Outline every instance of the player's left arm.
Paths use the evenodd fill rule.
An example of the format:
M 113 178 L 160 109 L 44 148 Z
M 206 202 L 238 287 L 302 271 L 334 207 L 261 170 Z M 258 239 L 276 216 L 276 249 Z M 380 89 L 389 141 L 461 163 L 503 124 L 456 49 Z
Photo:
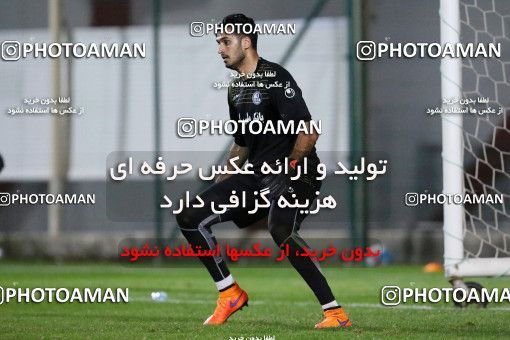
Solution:
M 281 119 L 285 122 L 291 121 L 300 122 L 305 122 L 306 126 L 306 132 L 299 132 L 294 143 L 293 148 L 288 156 L 289 158 L 291 173 L 296 170 L 297 163 L 310 154 L 314 147 L 319 136 L 315 129 L 311 129 L 311 116 L 304 100 L 300 89 L 292 77 L 287 71 L 282 69 L 283 74 L 277 75 L 280 81 L 287 85 L 284 89 L 275 87 L 270 92 L 272 99 L 278 110 Z M 290 177 L 286 174 L 282 173 L 276 176 L 267 176 L 261 183 L 269 189 L 271 199 L 276 199 L 288 190 L 290 183 Z
M 311 127 L 311 115 L 305 102 L 300 89 L 296 82 L 287 70 L 281 69 L 276 75 L 279 81 L 287 86 L 284 88 L 273 87 L 270 92 L 272 99 L 275 103 L 282 120 L 286 122 L 292 120 L 296 122 L 305 122 L 306 126 L 306 132 L 299 132 L 296 139 L 293 149 L 288 157 L 299 161 L 310 154 L 316 143 L 319 136 L 316 130 Z
M 300 132 L 297 136 L 296 141 L 292 150 L 289 156 L 290 159 L 294 159 L 299 161 L 310 154 L 316 143 L 320 135 L 311 127 L 310 120 L 304 124 L 306 124 L 306 130 L 311 133 Z

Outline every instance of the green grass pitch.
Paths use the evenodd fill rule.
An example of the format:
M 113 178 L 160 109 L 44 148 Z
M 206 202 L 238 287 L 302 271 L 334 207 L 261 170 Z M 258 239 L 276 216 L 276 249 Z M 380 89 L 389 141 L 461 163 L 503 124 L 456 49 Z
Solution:
M 314 324 L 321 320 L 321 309 L 308 287 L 292 268 L 281 266 L 269 268 L 232 268 L 233 274 L 249 295 L 250 306 L 233 315 L 225 325 L 213 327 L 201 325 L 214 309 L 217 296 L 215 288 L 206 271 L 202 267 L 182 268 L 137 268 L 112 264 L 66 264 L 62 265 L 9 262 L 0 262 L 0 287 L 29 287 L 106 288 L 129 287 L 129 303 L 115 304 L 43 303 L 39 304 L 11 303 L 0 305 L 0 338 L 45 338 L 98 338 L 149 339 L 173 338 L 184 339 L 222 339 L 273 336 L 277 339 L 325 339 L 343 337 L 374 338 L 504 338 L 510 336 L 510 306 L 506 304 L 492 304 L 486 309 L 469 308 L 464 310 L 455 309 L 452 304 L 408 305 L 401 307 L 382 307 L 379 302 L 380 288 L 385 285 L 398 285 L 402 287 L 450 287 L 441 273 L 424 274 L 419 266 L 396 266 L 373 268 L 326 268 L 324 272 L 339 302 L 344 305 L 354 324 L 351 329 L 313 330 Z M 510 278 L 485 278 L 477 281 L 488 287 L 510 287 Z M 166 291 L 169 299 L 164 302 L 154 302 L 150 298 L 151 291 Z

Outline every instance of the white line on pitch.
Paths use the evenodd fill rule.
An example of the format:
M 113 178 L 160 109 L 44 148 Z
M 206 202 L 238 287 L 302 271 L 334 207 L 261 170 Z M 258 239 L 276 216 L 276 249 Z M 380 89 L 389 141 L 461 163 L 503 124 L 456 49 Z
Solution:
M 428 310 L 446 309 L 446 307 L 435 307 L 424 305 L 411 305 L 385 306 L 381 304 L 367 303 L 342 303 L 347 307 L 361 308 L 394 309 Z M 216 301 L 207 299 L 203 300 L 183 299 L 174 299 L 170 298 L 164 301 L 154 301 L 148 297 L 140 297 L 138 298 L 130 298 L 130 302 L 150 302 L 159 303 L 182 304 L 209 304 L 213 305 Z M 303 306 L 318 305 L 318 303 L 310 301 L 311 302 L 299 301 L 295 302 L 285 301 L 268 301 L 260 300 L 252 301 L 250 300 L 249 304 L 254 305 L 260 305 L 273 304 Z M 489 307 L 488 310 L 495 311 L 510 311 L 510 307 Z

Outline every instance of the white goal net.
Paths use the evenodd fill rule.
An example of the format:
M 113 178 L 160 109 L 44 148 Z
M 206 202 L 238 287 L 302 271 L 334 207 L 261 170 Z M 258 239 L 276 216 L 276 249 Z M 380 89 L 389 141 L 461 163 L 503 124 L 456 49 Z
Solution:
M 446 98 L 452 100 L 445 105 L 455 106 L 461 113 L 443 115 L 443 187 L 444 193 L 484 197 L 483 203 L 476 202 L 459 206 L 446 203 L 444 211 L 445 269 L 447 277 L 486 276 L 510 275 L 510 2 L 503 0 L 476 0 L 446 1 L 442 0 L 440 10 L 442 43 L 500 44 L 501 54 L 500 58 L 468 58 L 443 60 L 441 66 L 443 103 Z

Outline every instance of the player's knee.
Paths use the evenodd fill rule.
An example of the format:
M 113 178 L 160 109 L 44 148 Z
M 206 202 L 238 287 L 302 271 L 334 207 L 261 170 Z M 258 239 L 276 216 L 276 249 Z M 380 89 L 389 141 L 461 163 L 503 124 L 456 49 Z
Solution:
M 279 245 L 283 244 L 286 240 L 288 240 L 291 235 L 292 231 L 291 228 L 286 227 L 284 224 L 273 223 L 275 222 L 273 220 L 269 225 L 269 231 L 273 239 L 277 245 Z
M 196 229 L 198 225 L 198 221 L 196 221 L 196 216 L 197 216 L 196 212 L 194 212 L 192 208 L 184 208 L 181 212 L 176 215 L 176 221 L 178 225 L 181 229 Z

